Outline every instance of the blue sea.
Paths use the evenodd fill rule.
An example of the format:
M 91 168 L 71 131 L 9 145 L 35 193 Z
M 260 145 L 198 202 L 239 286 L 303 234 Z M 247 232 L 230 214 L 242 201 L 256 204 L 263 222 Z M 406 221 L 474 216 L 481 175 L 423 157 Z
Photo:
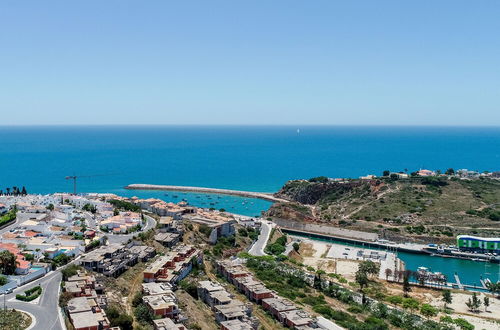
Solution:
M 231 212 L 253 216 L 268 208 L 269 202 L 231 196 L 155 191 L 127 191 L 123 187 L 132 183 L 200 186 L 266 192 L 275 192 L 289 179 L 309 178 L 322 175 L 330 177 L 357 177 L 368 174 L 381 174 L 383 170 L 400 171 L 404 170 L 462 168 L 481 171 L 500 170 L 500 128 L 446 127 L 310 127 L 183 126 L 5 127 L 0 127 L 0 189 L 10 186 L 24 186 L 32 193 L 72 192 L 73 184 L 64 177 L 72 175 L 82 176 L 78 180 L 78 192 L 110 192 L 125 196 L 154 197 L 176 202 L 185 199 L 191 204 L 203 207 L 223 208 Z M 401 256 L 410 270 L 424 265 L 445 273 L 451 280 L 454 272 L 460 273 L 463 283 L 478 284 L 480 277 L 500 280 L 500 266 L 488 263 L 405 254 Z
M 330 177 L 357 177 L 368 174 L 379 174 L 384 170 L 401 171 L 405 169 L 412 171 L 422 168 L 436 169 L 465 168 L 482 171 L 500 170 L 500 127 L 485 128 L 463 127 L 362 127 L 330 126 L 326 127 L 256 126 L 98 126 L 0 127 L 0 189 L 9 186 L 25 186 L 31 193 L 72 192 L 72 182 L 64 178 L 70 175 L 82 176 L 78 181 L 78 192 L 109 192 L 127 196 L 156 197 L 171 201 L 186 199 L 193 205 L 220 208 L 247 215 L 256 215 L 269 207 L 270 202 L 233 197 L 151 191 L 128 191 L 122 188 L 130 183 L 142 183 L 212 187 L 267 192 L 275 192 L 289 179 L 308 178 L 322 175 Z

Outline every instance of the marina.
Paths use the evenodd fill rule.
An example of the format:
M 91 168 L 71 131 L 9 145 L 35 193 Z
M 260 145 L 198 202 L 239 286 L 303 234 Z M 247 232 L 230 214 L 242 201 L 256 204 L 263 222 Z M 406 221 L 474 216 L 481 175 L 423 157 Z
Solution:
M 350 238 L 329 236 L 316 233 L 306 232 L 284 228 L 280 229 L 285 233 L 299 237 L 306 237 L 313 240 L 316 240 L 349 246 L 360 247 L 376 250 L 385 250 L 397 253 L 397 257 L 405 263 L 405 268 L 409 270 L 416 271 L 421 267 L 425 267 L 430 271 L 435 272 L 439 272 L 446 276 L 449 286 L 460 286 L 466 289 L 484 290 L 484 282 L 489 280 L 495 282 L 500 280 L 500 264 L 496 263 L 475 261 L 471 259 L 453 258 L 444 258 L 439 255 L 433 255 L 426 251 L 420 250 L 414 246 L 391 245 L 384 242 L 364 242 Z M 461 281 L 456 281 L 457 276 Z

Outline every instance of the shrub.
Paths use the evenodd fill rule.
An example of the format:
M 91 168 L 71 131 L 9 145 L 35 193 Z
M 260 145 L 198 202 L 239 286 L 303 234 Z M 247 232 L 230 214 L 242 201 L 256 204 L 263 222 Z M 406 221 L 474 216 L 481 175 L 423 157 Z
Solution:
M 27 302 L 29 302 L 37 298 L 41 295 L 42 291 L 42 290 L 41 286 L 37 286 L 35 287 L 34 287 L 25 291 L 24 294 L 17 294 L 15 299 Z

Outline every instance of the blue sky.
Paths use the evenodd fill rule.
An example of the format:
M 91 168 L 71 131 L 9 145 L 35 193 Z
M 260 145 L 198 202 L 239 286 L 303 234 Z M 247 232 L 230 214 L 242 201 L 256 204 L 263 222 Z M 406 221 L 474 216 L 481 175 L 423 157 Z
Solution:
M 250 1 L 31 1 L 0 1 L 0 125 L 57 124 L 279 124 L 300 125 L 315 124 L 348 125 L 500 125 L 500 1 L 429 0 L 425 1 L 280 1 L 276 0 Z

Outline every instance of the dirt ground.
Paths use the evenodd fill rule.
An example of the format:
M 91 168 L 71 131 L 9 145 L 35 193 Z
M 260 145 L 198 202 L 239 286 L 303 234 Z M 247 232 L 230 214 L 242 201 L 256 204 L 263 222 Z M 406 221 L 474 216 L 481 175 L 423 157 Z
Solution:
M 481 306 L 478 313 L 474 313 L 470 311 L 465 304 L 472 295 L 471 293 L 453 292 L 452 295 L 452 303 L 447 306 L 453 309 L 455 313 L 451 316 L 454 318 L 457 316 L 465 319 L 476 326 L 477 329 L 500 329 L 500 324 L 493 320 L 492 319 L 500 320 L 500 299 L 497 299 L 488 294 L 489 300 L 489 306 L 486 311 L 483 304 Z M 435 294 L 425 293 L 425 301 L 437 307 L 443 308 L 443 303 L 441 300 L 441 296 L 439 293 Z M 485 294 L 480 292 L 478 295 L 479 299 L 483 302 Z
M 177 290 L 176 295 L 179 301 L 179 306 L 185 315 L 189 316 L 188 322 L 188 326 L 191 325 L 197 324 L 203 329 L 211 330 L 215 330 L 219 329 L 216 323 L 214 318 L 213 313 L 208 306 L 201 301 L 196 300 L 183 290 Z

